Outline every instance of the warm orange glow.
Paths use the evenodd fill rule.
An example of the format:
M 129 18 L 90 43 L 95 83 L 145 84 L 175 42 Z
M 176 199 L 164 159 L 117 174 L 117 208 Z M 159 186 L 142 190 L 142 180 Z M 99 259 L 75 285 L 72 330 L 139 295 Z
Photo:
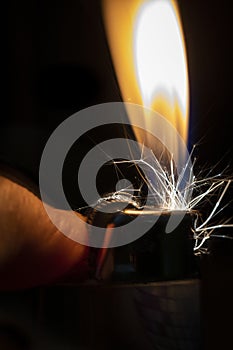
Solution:
M 184 40 L 180 18 L 177 6 L 175 0 L 103 0 L 103 8 L 104 18 L 108 40 L 116 73 L 121 91 L 122 95 L 124 101 L 139 104 L 157 111 L 169 120 L 186 142 L 187 138 L 189 105 L 189 95 L 187 63 Z

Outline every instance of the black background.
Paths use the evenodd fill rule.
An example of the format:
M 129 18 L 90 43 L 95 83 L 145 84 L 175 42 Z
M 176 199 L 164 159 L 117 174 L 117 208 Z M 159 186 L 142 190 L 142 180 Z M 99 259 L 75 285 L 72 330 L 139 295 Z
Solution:
M 56 126 L 73 113 L 91 105 L 111 101 L 120 101 L 120 94 L 115 78 L 104 34 L 100 12 L 99 0 L 49 0 L 24 0 L 18 1 L 8 0 L 4 16 L 7 20 L 2 34 L 7 40 L 2 53 L 8 63 L 1 68 L 6 80 L 3 87 L 7 95 L 2 104 L 6 107 L 1 119 L 0 156 L 2 160 L 20 169 L 37 181 L 40 156 L 46 141 Z M 217 171 L 230 163 L 230 173 L 233 154 L 232 135 L 233 118 L 232 113 L 232 12 L 228 1 L 191 1 L 179 0 L 187 48 L 190 83 L 191 104 L 190 109 L 190 144 L 200 143 L 197 154 L 199 167 L 213 166 L 220 161 Z M 210 262 L 203 267 L 205 304 L 203 308 L 206 344 L 205 349 L 225 348 L 230 350 L 232 320 L 227 319 L 232 315 L 231 287 L 232 279 L 232 259 L 224 258 Z
M 114 75 L 108 50 L 101 18 L 99 0 L 41 1 L 16 1 L 8 0 L 7 41 L 7 50 L 4 50 L 4 55 L 7 59 L 7 80 L 6 88 L 7 94 L 6 112 L 2 119 L 3 125 L 11 129 L 1 137 L 1 156 L 30 172 L 36 177 L 41 152 L 46 141 L 57 125 L 73 113 L 87 106 L 104 102 L 120 100 L 120 93 Z M 198 156 L 200 165 L 215 164 L 224 157 L 224 165 L 230 163 L 233 155 L 232 140 L 232 43 L 231 12 L 226 1 L 188 1 L 179 0 L 187 48 L 191 95 L 190 112 L 190 144 L 199 143 Z

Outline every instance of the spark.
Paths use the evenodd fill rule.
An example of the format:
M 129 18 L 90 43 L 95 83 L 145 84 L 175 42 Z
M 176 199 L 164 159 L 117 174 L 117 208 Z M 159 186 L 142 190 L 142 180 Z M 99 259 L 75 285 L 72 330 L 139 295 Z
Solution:
M 163 166 L 161 160 L 156 157 L 152 150 L 150 154 L 144 154 L 142 150 L 140 159 L 114 161 L 114 164 L 133 163 L 136 167 L 143 181 L 147 184 L 149 191 L 149 201 L 151 206 L 157 211 L 161 212 L 166 211 L 170 212 L 175 211 L 195 212 L 195 218 L 192 229 L 195 242 L 194 249 L 194 253 L 198 255 L 206 252 L 205 243 L 211 236 L 216 237 L 224 237 L 233 238 L 225 235 L 217 235 L 213 233 L 218 229 L 221 229 L 233 227 L 233 224 L 229 224 L 228 221 L 213 223 L 213 218 L 217 216 L 227 205 L 223 206 L 222 202 L 225 195 L 228 190 L 232 180 L 220 173 L 216 175 L 211 176 L 211 170 L 207 176 L 202 178 L 194 175 L 194 168 L 196 161 L 190 162 L 193 152 L 192 151 L 183 169 L 177 175 L 172 155 L 170 158 L 169 167 Z M 213 203 L 213 197 L 217 197 L 213 205 L 213 209 L 209 212 L 204 220 L 202 220 L 201 212 L 207 202 Z M 150 179 L 143 174 L 150 172 Z M 188 169 L 189 175 L 187 179 L 185 178 Z M 182 182 L 186 185 L 181 186 Z
M 215 231 L 219 229 L 232 228 L 233 224 L 229 223 L 229 219 L 222 222 L 214 222 L 213 220 L 229 204 L 223 205 L 223 199 L 230 186 L 232 179 L 224 175 L 224 172 L 212 176 L 213 167 L 205 177 L 200 174 L 197 176 L 194 175 L 194 168 L 197 160 L 191 161 L 195 147 L 193 149 L 183 168 L 178 172 L 175 166 L 172 154 L 165 167 L 163 160 L 164 154 L 161 154 L 159 158 L 156 157 L 152 150 L 146 150 L 142 147 L 141 154 L 139 159 L 134 159 L 131 153 L 132 160 L 112 160 L 115 169 L 122 174 L 119 168 L 120 164 L 126 164 L 135 166 L 141 181 L 141 186 L 136 189 L 131 186 L 119 189 L 98 199 L 91 207 L 94 208 L 103 202 L 108 203 L 114 201 L 128 204 L 132 206 L 136 209 L 145 209 L 143 189 L 143 185 L 146 184 L 148 189 L 147 202 L 147 206 L 151 208 L 158 213 L 178 211 L 184 211 L 195 215 L 192 230 L 195 242 L 194 247 L 194 253 L 198 255 L 209 252 L 204 243 L 212 236 L 233 239 L 232 236 L 215 234 Z M 206 212 L 205 205 L 210 202 L 213 208 L 206 215 L 205 219 L 201 216 Z M 77 211 L 86 207 L 76 209 Z

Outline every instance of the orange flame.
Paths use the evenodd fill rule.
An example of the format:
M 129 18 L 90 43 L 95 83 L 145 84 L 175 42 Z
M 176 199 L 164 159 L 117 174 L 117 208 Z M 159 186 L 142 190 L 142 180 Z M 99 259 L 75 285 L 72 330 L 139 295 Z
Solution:
M 102 0 L 103 6 L 103 12 L 107 35 L 115 69 L 122 95 L 124 101 L 139 104 L 154 110 L 164 116 L 176 129 L 184 140 L 187 142 L 189 106 L 189 94 L 187 60 L 186 55 L 184 38 L 177 3 L 173 0 Z

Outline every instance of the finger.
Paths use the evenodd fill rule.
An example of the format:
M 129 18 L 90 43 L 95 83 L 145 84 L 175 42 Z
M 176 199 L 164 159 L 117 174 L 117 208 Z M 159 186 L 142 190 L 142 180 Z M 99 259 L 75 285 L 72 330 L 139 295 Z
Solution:
M 25 187 L 3 176 L 0 176 L 0 277 L 0 288 L 2 289 L 30 287 L 53 281 L 80 262 L 80 269 L 84 268 L 80 261 L 85 261 L 88 252 L 88 248 L 73 241 L 62 234 L 51 222 L 46 213 L 41 200 Z M 85 221 L 79 220 L 80 221 L 76 229 L 86 233 Z M 62 221 L 62 210 L 57 214 L 61 216 Z

